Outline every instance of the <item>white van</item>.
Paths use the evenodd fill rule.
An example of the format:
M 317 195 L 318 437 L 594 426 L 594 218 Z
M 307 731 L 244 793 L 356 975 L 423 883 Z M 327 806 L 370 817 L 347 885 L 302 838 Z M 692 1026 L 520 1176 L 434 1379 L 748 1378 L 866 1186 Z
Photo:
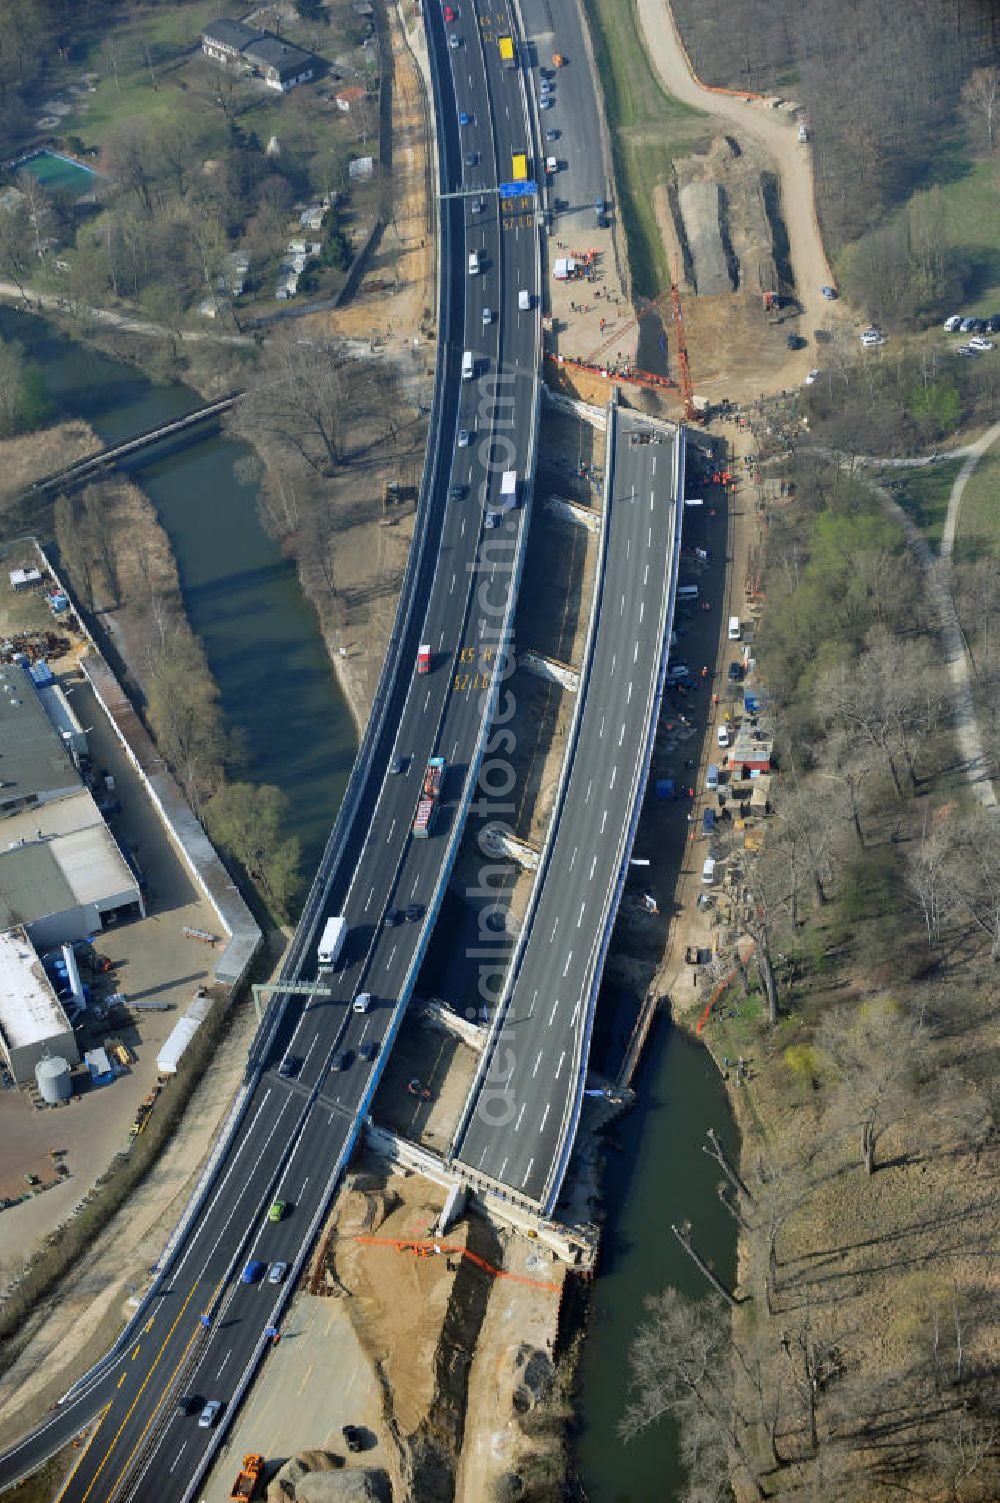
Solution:
M 518 293 L 518 307 L 520 311 L 531 311 L 531 295 L 529 291 L 522 289 Z
M 371 994 L 364 992 L 355 997 L 353 1003 L 353 1012 L 357 1014 L 364 1014 L 368 1012 L 371 1004 Z
M 706 885 L 714 885 L 716 862 L 714 858 L 708 856 L 703 863 L 701 875 L 701 882 Z
M 730 733 L 728 727 L 724 724 L 718 726 L 717 731 L 717 743 L 720 749 L 728 748 L 730 744 Z
M 717 791 L 719 784 L 719 770 L 717 764 L 709 764 L 707 768 L 706 779 L 706 791 L 711 792 Z
M 462 380 L 467 381 L 473 379 L 475 368 L 475 364 L 473 355 L 471 351 L 467 350 L 463 353 L 462 368 Z
M 689 601 L 696 600 L 699 596 L 699 587 L 696 585 L 683 585 L 677 587 L 677 599 L 683 601 Z
M 478 275 L 481 269 L 480 260 L 480 253 L 477 249 L 469 253 L 468 266 L 469 276 Z
M 741 640 L 741 622 L 739 616 L 730 616 L 728 623 L 728 639 L 731 641 L 737 641 Z

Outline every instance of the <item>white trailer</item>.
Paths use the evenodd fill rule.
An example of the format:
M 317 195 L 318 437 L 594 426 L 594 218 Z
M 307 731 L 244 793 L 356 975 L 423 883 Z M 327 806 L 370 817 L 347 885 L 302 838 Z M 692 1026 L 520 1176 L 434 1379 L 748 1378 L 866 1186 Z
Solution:
M 334 916 L 327 920 L 318 946 L 318 960 L 320 967 L 335 967 L 342 952 L 348 929 L 347 920 L 342 916 Z

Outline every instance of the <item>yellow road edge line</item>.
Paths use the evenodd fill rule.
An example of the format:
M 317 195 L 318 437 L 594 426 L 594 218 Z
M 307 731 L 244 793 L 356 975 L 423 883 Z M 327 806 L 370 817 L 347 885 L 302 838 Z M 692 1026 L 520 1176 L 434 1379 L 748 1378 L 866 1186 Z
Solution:
M 109 1498 L 113 1497 L 119 1485 L 127 1473 L 137 1452 L 142 1444 L 146 1435 L 161 1409 L 163 1400 L 162 1396 L 160 1401 L 154 1408 L 135 1445 L 126 1460 L 108 1495 Z M 186 1360 L 192 1345 L 201 1333 L 201 1328 L 197 1327 L 192 1333 L 165 1386 L 167 1390 Z
M 98 1421 L 91 1435 L 56 1498 L 54 1503 L 60 1503 L 70 1485 L 78 1469 L 84 1460 L 112 1406 L 110 1400 L 101 1413 Z
M 168 1344 L 177 1325 L 183 1316 L 198 1287 L 196 1280 L 168 1332 L 135 1397 L 83 1497 L 80 1503 L 85 1503 L 93 1489 L 128 1421 L 134 1411 Z

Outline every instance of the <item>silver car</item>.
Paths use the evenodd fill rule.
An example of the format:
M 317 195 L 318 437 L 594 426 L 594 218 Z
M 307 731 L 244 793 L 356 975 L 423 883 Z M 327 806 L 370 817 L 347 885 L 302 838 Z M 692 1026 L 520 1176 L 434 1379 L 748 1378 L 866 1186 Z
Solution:
M 216 1419 L 222 1408 L 222 1402 L 217 1400 L 209 1400 L 204 1406 L 199 1417 L 198 1424 L 199 1428 L 209 1429 L 213 1426 Z

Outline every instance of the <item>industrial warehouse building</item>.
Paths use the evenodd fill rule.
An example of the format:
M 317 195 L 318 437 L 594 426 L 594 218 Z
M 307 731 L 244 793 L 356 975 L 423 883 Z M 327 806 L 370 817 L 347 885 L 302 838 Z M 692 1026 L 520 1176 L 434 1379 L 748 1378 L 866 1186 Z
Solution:
M 60 1058 L 71 1066 L 79 1061 L 79 1051 L 70 1022 L 23 928 L 0 933 L 0 1056 L 16 1083 L 20 1085 L 34 1081 L 36 1065 L 46 1057 Z
M 22 925 L 38 950 L 94 934 L 123 918 L 145 916 L 139 883 L 74 765 L 86 753 L 56 700 L 52 720 L 43 707 L 37 687 L 27 671 L 15 665 L 0 669 L 0 931 Z
M 0 817 L 78 791 L 83 784 L 69 748 L 57 732 L 45 711 L 33 680 L 25 668 L 11 664 L 0 666 Z

